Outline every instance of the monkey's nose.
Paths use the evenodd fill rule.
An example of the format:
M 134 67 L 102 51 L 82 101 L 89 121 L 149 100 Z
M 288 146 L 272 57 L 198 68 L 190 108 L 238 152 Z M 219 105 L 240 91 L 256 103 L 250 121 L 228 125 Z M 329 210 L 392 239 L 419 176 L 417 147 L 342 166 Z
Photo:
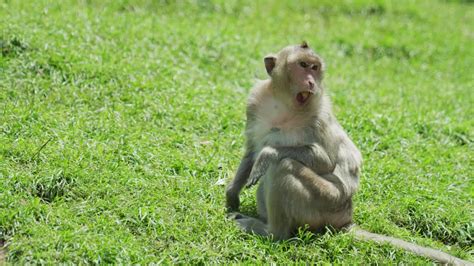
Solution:
M 308 82 L 310 89 L 313 89 L 314 87 L 314 82 L 310 81 L 308 81 Z

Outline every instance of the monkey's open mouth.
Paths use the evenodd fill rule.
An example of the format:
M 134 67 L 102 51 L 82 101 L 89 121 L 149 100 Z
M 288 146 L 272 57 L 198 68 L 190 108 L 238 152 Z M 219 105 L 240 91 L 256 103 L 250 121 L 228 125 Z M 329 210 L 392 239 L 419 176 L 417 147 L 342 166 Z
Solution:
M 305 91 L 303 92 L 299 92 L 296 96 L 296 101 L 300 104 L 302 105 L 303 104 L 308 100 L 313 93 L 309 91 Z

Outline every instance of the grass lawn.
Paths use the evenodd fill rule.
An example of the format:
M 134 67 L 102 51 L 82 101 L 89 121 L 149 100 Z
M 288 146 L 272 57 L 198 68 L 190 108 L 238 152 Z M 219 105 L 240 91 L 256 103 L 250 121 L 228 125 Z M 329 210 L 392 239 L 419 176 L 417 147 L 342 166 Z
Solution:
M 350 234 L 335 233 L 317 236 L 302 231 L 295 240 L 278 243 L 240 232 L 233 222 L 225 219 L 224 186 L 219 184 L 232 178 L 243 152 L 246 96 L 254 81 L 266 77 L 262 57 L 285 46 L 306 40 L 326 61 L 328 67 L 325 82 L 332 97 L 336 115 L 364 156 L 360 190 L 355 198 L 355 222 L 365 229 L 436 248 L 470 261 L 474 261 L 474 179 L 474 5 L 469 1 L 428 0 L 424 1 L 308 1 L 205 1 L 97 1 L 13 1 L 0 0 L 0 242 L 4 247 L 0 257 L 11 263 L 197 263 L 253 263 L 330 262 L 340 264 L 396 263 L 425 264 L 431 262 L 389 246 L 355 241 Z M 256 214 L 255 188 L 244 192 L 242 198 L 242 212 Z

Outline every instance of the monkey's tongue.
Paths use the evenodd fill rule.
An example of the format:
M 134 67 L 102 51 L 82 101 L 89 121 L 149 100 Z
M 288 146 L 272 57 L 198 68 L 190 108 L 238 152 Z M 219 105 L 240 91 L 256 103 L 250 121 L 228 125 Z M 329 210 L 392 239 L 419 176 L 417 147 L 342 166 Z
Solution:
M 296 99 L 299 104 L 304 104 L 310 96 L 310 92 L 304 91 L 306 92 L 301 92 L 296 95 Z

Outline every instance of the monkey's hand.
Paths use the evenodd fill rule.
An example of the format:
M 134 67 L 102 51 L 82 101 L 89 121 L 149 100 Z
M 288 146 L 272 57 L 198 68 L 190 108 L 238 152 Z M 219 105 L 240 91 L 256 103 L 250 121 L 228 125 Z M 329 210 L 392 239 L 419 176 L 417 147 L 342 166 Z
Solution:
M 249 175 L 254 163 L 253 155 L 253 151 L 247 150 L 243 158 L 242 159 L 238 169 L 236 175 L 232 181 L 228 184 L 226 191 L 226 205 L 229 211 L 238 211 L 240 203 L 239 196 L 240 191 L 244 187 L 247 182 Z
M 252 169 L 249 176 L 249 179 L 246 186 L 248 188 L 256 184 L 259 180 L 267 171 L 269 167 L 272 162 L 276 162 L 278 159 L 278 152 L 275 148 L 267 146 L 268 147 L 263 148 L 259 155 L 258 156 Z

